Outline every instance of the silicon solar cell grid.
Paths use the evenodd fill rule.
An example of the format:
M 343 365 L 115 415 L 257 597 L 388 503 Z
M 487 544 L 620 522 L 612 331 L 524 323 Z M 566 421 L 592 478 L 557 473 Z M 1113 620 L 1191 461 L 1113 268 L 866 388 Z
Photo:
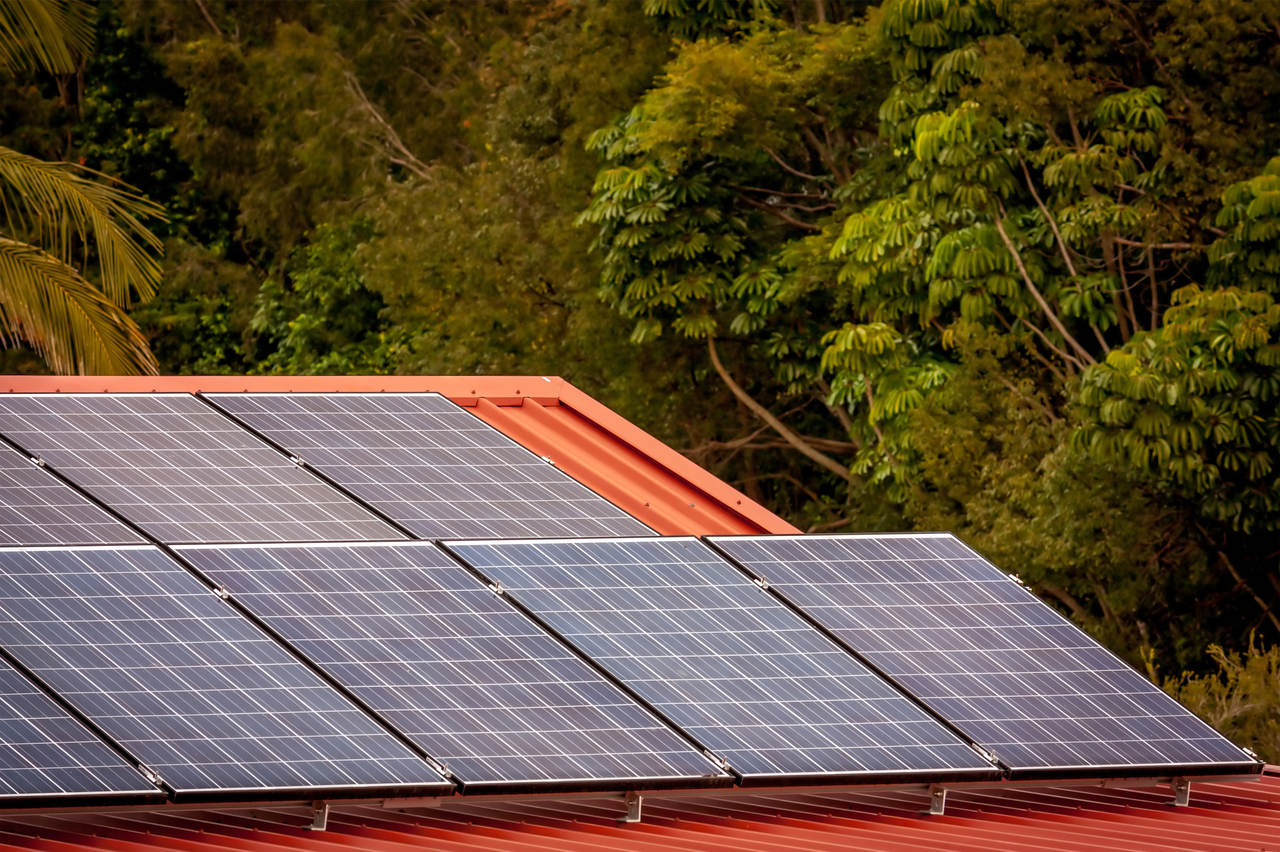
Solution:
M 401 539 L 406 537 L 194 397 L 185 394 L 117 395 L 92 394 L 0 395 L 0 432 L 162 542 Z
M 652 535 L 649 528 L 476 417 L 438 394 L 210 394 L 208 399 L 421 538 L 542 537 L 569 536 Z
M 119 794 L 158 796 L 160 792 L 83 724 L 58 705 L 12 666 L 0 659 L 0 798 L 40 796 Z
M 126 525 L 12 448 L 0 443 L 0 545 L 39 545 L 126 544 L 141 543 L 144 539 Z
M 588 782 L 615 779 L 690 779 L 717 773 L 716 767 L 659 720 L 436 547 L 424 542 L 374 545 L 183 547 L 180 553 L 331 676 L 444 765 L 463 783 Z
M 0 644 L 55 692 L 180 793 L 247 790 L 390 788 L 410 790 L 434 789 L 445 782 L 427 764 L 191 574 L 154 547 L 0 550 Z
M 885 775 L 950 771 L 990 771 L 991 767 L 967 745 L 845 651 L 747 579 L 739 571 L 694 538 L 657 539 L 458 542 L 447 545 L 603 667 L 744 776 Z
M 715 538 L 715 544 L 920 699 L 1013 770 L 1251 763 L 1244 753 L 989 562 L 948 534 L 889 536 L 799 536 Z

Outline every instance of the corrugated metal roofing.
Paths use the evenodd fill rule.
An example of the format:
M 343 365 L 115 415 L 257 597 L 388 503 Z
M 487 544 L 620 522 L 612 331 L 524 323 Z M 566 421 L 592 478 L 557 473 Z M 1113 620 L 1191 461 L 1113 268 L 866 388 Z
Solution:
M 1173 808 L 1168 785 L 1141 788 L 1055 787 L 951 791 L 944 816 L 927 815 L 928 793 L 921 790 L 805 791 L 645 797 L 641 823 L 620 824 L 623 803 L 618 797 L 447 800 L 438 806 L 401 811 L 371 806 L 334 806 L 324 832 L 309 830 L 313 813 L 301 807 L 25 815 L 0 818 L 0 849 L 91 850 L 171 849 L 186 852 L 225 849 L 283 852 L 289 850 L 393 852 L 397 850 L 579 850 L 583 852 L 680 852 L 684 850 L 735 850 L 739 852 L 796 852 L 800 850 L 1090 850 L 1280 850 L 1280 767 L 1271 767 L 1260 782 L 1196 784 L 1190 806 Z
M 619 797 L 490 799 L 458 797 L 406 811 L 365 805 L 334 805 L 326 831 L 311 831 L 312 811 L 298 806 L 184 810 L 174 807 L 0 814 L 0 849 L 91 850 L 258 850 L 262 852 L 346 850 L 591 850 L 669 852 L 692 850 L 942 850 L 1101 849 L 1280 850 L 1280 767 L 1269 767 L 1259 781 L 1195 783 L 1189 807 L 1174 807 L 1169 785 L 1138 788 L 1070 786 L 951 789 L 944 816 L 925 815 L 930 795 L 924 790 L 764 790 L 753 793 L 647 794 L 640 824 L 619 824 L 624 805 Z M 561 379 L 553 377 L 127 377 L 0 377 L 0 392 L 293 391 L 434 391 L 443 393 L 664 534 L 787 533 L 796 529 Z

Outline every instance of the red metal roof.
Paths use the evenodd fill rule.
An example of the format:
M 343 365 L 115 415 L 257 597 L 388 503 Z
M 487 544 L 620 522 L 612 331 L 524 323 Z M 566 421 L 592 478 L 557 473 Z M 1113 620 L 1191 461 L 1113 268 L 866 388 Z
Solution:
M 303 808 L 256 807 L 232 810 L 135 810 L 93 813 L 49 813 L 0 817 L 0 849 L 41 849 L 56 852 L 109 849 L 124 852 L 159 849 L 199 852 L 224 848 L 260 852 L 312 852 L 394 852 L 414 850 L 571 850 L 577 852 L 676 852 L 702 850 L 745 852 L 796 852 L 800 850 L 1040 850 L 1280 850 L 1280 767 L 1270 767 L 1258 782 L 1195 784 L 1189 807 L 1172 807 L 1169 786 L 1136 788 L 1054 787 L 950 791 L 944 816 L 927 815 L 928 794 L 922 790 L 812 791 L 646 796 L 641 823 L 619 824 L 624 805 L 618 797 L 492 799 L 453 798 L 434 806 L 401 811 L 377 806 L 334 806 L 325 831 L 310 831 L 311 812 Z
M 663 534 L 735 534 L 800 532 L 795 527 L 706 471 L 561 378 L 540 376 L 461 377 L 199 376 L 127 377 L 0 376 L 0 393 L 99 392 L 437 392 L 466 407 L 487 422 Z
M 795 852 L 799 850 L 1021 850 L 1025 849 L 1206 850 L 1280 850 L 1280 767 L 1269 767 L 1258 781 L 1194 783 L 1190 807 L 1173 807 L 1170 787 L 1013 786 L 949 790 L 945 816 L 927 816 L 928 792 L 920 789 L 774 790 L 645 795 L 642 822 L 619 824 L 624 805 L 618 797 L 488 799 L 476 797 L 450 797 L 433 806 L 400 811 L 367 804 L 334 806 L 325 831 L 310 831 L 311 812 L 299 806 L 183 809 L 176 807 L 0 814 L 0 852 L 6 849 L 81 850 L 255 850 L 259 852 L 391 852 L 395 850 L 595 850 Z M 0 377 L 0 392 L 146 392 L 153 391 L 438 392 L 444 394 L 664 534 L 787 533 L 796 529 L 558 377 Z

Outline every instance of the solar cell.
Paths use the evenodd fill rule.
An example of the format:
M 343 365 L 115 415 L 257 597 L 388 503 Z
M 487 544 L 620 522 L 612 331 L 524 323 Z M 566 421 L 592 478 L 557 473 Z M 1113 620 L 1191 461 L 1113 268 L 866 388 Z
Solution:
M 463 784 L 582 783 L 612 780 L 691 780 L 722 773 L 690 744 L 431 543 L 182 547 L 181 556 L 227 589 L 234 598 L 453 773 Z
M 233 541 L 401 539 L 405 536 L 193 396 L 182 394 L 0 394 L 0 432 L 160 541 L 167 543 Z
M 1016 582 L 949 534 L 728 537 L 711 541 L 943 717 L 1014 770 L 1088 769 L 1252 764 L 1248 756 Z
M 57 704 L 7 662 L 0 660 L 0 798 L 118 795 L 161 798 L 161 792 L 78 720 Z
M 136 532 L 20 453 L 0 443 L 0 545 L 32 545 L 131 544 L 145 541 Z
M 208 399 L 421 538 L 545 537 L 566 536 L 652 535 L 651 529 L 446 398 L 434 393 L 406 394 L 259 394 L 209 394 Z
M 748 779 L 815 776 L 878 778 L 947 773 L 993 775 L 992 767 L 956 736 L 844 650 L 746 578 L 738 570 L 694 538 L 460 542 L 447 545 L 568 640 Z
M 445 782 L 430 766 L 191 574 L 155 547 L 137 546 L 116 548 L 0 549 L 0 646 L 180 794 L 257 790 L 438 789 Z

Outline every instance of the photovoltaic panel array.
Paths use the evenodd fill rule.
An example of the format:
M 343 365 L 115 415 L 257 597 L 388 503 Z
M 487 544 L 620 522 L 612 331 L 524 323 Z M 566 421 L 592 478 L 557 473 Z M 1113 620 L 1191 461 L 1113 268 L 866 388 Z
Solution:
M 571 540 L 448 543 L 449 548 L 492 580 L 559 633 L 745 777 L 825 775 L 898 776 L 924 772 L 991 773 L 993 768 L 965 743 L 850 655 L 694 538 Z
M 165 543 L 236 541 L 396 539 L 405 537 L 387 524 L 193 396 L 182 394 L 0 394 L 0 432 L 125 518 Z
M 158 798 L 161 792 L 84 725 L 46 695 L 24 675 L 0 659 L 0 798 L 119 795 Z
M 429 765 L 191 574 L 155 547 L 140 546 L 116 548 L 0 549 L 0 645 L 178 793 L 281 790 L 440 789 L 446 783 Z
M 144 540 L 136 532 L 20 453 L 0 443 L 0 545 L 37 545 L 127 544 L 140 543 Z
M 979 744 L 1013 770 L 1178 766 L 1193 767 L 1214 764 L 1253 765 L 1252 759 L 1013 580 L 949 534 L 909 535 L 729 537 L 712 539 L 715 544 Z
M 690 780 L 719 773 L 716 767 L 681 737 L 431 543 L 182 547 L 180 555 L 227 589 L 234 598 L 452 772 L 463 784 L 574 783 L 645 779 Z
M 208 399 L 421 538 L 542 537 L 569 536 L 652 535 L 648 527 L 449 400 L 437 394 L 295 394 L 210 394 Z

